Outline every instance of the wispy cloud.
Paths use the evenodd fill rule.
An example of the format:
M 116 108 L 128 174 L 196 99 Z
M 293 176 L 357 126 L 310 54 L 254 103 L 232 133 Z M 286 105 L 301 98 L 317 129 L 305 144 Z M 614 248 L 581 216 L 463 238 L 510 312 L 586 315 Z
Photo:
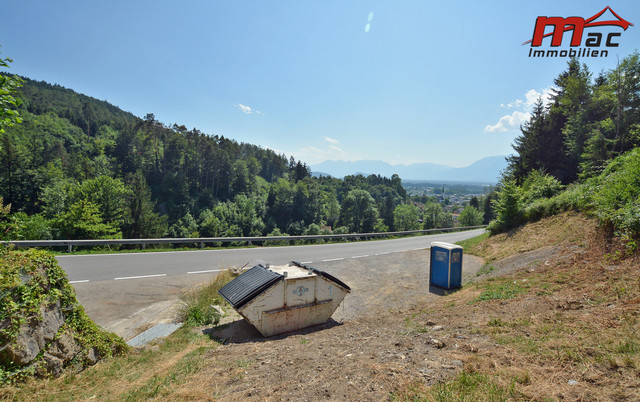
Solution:
M 258 110 L 255 110 L 249 106 L 238 103 L 238 104 L 235 105 L 238 109 L 247 114 L 252 114 L 254 113 L 259 115 L 264 113 Z
M 513 109 L 518 109 L 507 115 L 503 115 L 496 124 L 490 125 L 486 125 L 484 129 L 484 133 L 507 132 L 512 132 L 518 130 L 520 126 L 529 120 L 531 116 L 531 112 L 536 102 L 540 99 L 546 107 L 551 101 L 551 97 L 553 93 L 553 87 L 549 87 L 539 91 L 532 89 L 526 92 L 524 96 L 525 100 L 517 99 L 506 104 L 500 104 L 500 108 Z
M 329 137 L 325 137 L 325 141 L 331 144 L 337 144 L 339 141 L 336 139 L 331 138 Z

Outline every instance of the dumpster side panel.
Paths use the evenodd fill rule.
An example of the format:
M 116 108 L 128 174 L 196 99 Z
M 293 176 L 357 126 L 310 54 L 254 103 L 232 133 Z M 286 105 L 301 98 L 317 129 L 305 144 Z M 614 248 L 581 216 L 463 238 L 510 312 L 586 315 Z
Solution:
M 313 303 L 315 299 L 316 291 L 316 283 L 317 275 L 310 276 L 299 278 L 287 278 L 286 281 L 285 305 L 289 307 L 298 306 Z
M 298 306 L 289 308 L 263 312 L 263 316 L 261 322 L 261 327 L 257 329 L 265 336 L 269 336 L 292 331 L 327 322 L 332 313 L 335 311 L 336 307 L 331 301 L 326 301 L 304 306 Z
M 282 307 L 283 305 L 285 286 L 284 281 L 280 281 L 280 282 L 268 289 L 238 310 L 239 313 L 258 329 L 260 329 L 262 317 L 262 312 L 270 310 L 274 310 Z

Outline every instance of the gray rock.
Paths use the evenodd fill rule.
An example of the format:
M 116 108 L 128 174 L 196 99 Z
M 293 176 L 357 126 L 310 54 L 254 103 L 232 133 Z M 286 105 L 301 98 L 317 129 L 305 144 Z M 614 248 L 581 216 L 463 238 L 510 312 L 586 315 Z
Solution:
M 17 337 L 3 348 L 2 354 L 8 358 L 15 364 L 23 366 L 29 364 L 37 356 L 47 343 L 52 341 L 62 325 L 64 324 L 64 318 L 60 309 L 59 302 L 41 307 L 40 316 L 32 317 L 19 326 Z
M 45 363 L 45 367 L 47 372 L 56 377 L 60 376 L 62 374 L 64 367 L 64 361 L 61 359 L 48 353 L 43 354 L 43 359 Z
M 73 359 L 82 349 L 76 342 L 74 338 L 68 332 L 64 332 L 57 341 L 56 341 L 49 347 L 48 353 L 66 362 Z
M 99 358 L 99 355 L 95 349 L 96 348 L 92 348 L 87 352 L 86 362 L 88 365 L 92 365 L 96 364 Z

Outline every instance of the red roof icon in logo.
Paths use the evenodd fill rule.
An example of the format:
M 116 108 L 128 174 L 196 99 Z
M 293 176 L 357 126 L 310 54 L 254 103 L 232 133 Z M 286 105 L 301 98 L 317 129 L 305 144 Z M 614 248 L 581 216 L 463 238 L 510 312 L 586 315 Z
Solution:
M 580 29 L 599 26 L 615 26 L 623 28 L 625 31 L 629 26 L 633 26 L 635 25 L 623 19 L 608 6 L 606 6 L 603 10 L 591 17 L 583 21 L 583 23 Z M 576 25 L 569 22 L 569 20 L 577 19 L 582 19 L 578 17 L 571 17 L 564 19 L 568 22 L 563 28 L 563 32 L 575 30 Z M 617 19 L 595 21 L 602 16 L 607 10 Z M 555 34 L 555 30 L 553 31 L 542 35 L 539 39 L 551 36 Z M 536 37 L 536 31 L 534 33 L 534 38 L 522 43 L 524 45 L 533 42 Z M 536 24 L 536 29 L 538 29 L 538 23 L 540 19 L 546 20 L 548 17 L 538 17 L 538 20 Z M 542 26 L 543 31 L 545 26 Z M 550 18 L 556 18 L 555 16 Z

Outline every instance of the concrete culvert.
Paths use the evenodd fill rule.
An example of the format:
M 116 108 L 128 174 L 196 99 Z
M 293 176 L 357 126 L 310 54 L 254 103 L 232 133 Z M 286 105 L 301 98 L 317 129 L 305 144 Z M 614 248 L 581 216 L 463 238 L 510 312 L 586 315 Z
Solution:
M 326 272 L 292 261 L 289 265 L 277 266 L 269 266 L 257 265 L 237 277 L 219 290 L 219 294 L 236 309 L 241 316 L 252 325 L 264 336 L 270 336 L 321 324 L 327 322 L 344 298 L 351 290 L 349 286 Z

